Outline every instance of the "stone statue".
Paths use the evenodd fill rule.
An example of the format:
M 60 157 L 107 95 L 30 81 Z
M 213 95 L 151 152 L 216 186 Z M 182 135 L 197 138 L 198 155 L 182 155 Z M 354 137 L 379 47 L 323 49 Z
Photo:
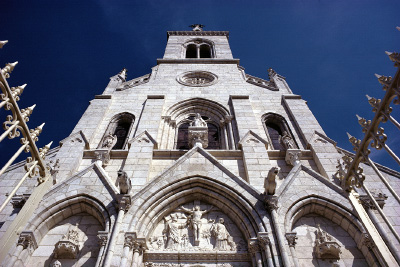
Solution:
M 166 236 L 167 239 L 166 248 L 169 249 L 177 250 L 179 248 L 180 240 L 180 233 L 179 229 L 185 228 L 188 224 L 181 224 L 177 222 L 177 218 L 178 219 L 176 214 L 171 214 L 170 217 L 171 217 L 171 221 L 167 222 L 167 218 L 164 218 L 165 224 L 165 228 L 163 232 Z
M 210 211 L 211 211 L 212 208 L 208 210 L 201 211 L 200 208 L 200 206 L 195 206 L 193 210 L 187 209 L 182 206 L 181 205 L 181 209 L 185 212 L 188 213 L 192 216 L 190 222 L 191 226 L 193 229 L 195 242 L 195 246 L 198 246 L 200 242 L 200 236 L 202 223 L 201 220 L 202 215 Z
M 204 121 L 199 113 L 196 113 L 196 115 L 194 119 L 191 123 L 190 126 L 201 127 L 207 127 L 207 123 Z
M 120 194 L 129 194 L 130 191 L 132 187 L 131 182 L 131 181 L 128 177 L 126 172 L 121 169 L 118 172 L 118 176 L 116 182 L 116 186 L 119 187 L 120 191 Z
M 269 195 L 273 195 L 275 194 L 276 186 L 276 176 L 279 172 L 279 168 L 277 167 L 272 167 L 268 173 L 268 176 L 266 177 L 264 182 L 265 194 Z
M 211 230 L 212 234 L 215 236 L 216 240 L 215 248 L 213 249 L 220 251 L 225 251 L 229 250 L 228 244 L 228 240 L 230 236 L 224 224 L 224 219 L 222 218 L 220 218 L 217 223 L 212 225 Z
M 296 149 L 296 146 L 293 139 L 287 132 L 288 131 L 283 131 L 283 134 L 279 136 L 279 141 L 283 146 L 286 150 L 289 149 Z
M 53 263 L 51 266 L 52 267 L 62 267 L 62 265 L 60 261 L 57 260 L 54 262 Z
M 118 136 L 109 134 L 105 136 L 102 146 L 102 148 L 105 148 L 111 150 L 115 145 L 117 141 L 117 137 Z

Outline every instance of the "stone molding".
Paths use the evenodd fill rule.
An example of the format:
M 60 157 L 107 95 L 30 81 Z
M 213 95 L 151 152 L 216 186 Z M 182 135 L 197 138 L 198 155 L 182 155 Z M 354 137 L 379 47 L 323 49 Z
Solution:
M 246 79 L 246 83 L 247 82 L 254 85 L 258 86 L 274 91 L 279 91 L 279 87 L 278 89 L 273 82 L 274 81 L 268 81 L 261 78 L 256 77 L 248 74 L 245 74 Z
M 169 39 L 169 36 L 227 36 L 225 37 L 229 38 L 229 31 L 167 31 L 167 35 Z

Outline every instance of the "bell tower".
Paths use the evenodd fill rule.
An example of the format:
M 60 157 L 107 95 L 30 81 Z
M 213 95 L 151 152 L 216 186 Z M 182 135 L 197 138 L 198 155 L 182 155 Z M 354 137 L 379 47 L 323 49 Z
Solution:
M 209 59 L 233 59 L 228 40 L 229 38 L 229 31 L 204 31 L 203 29 L 204 25 L 198 24 L 190 25 L 194 29 L 191 31 L 168 31 L 167 34 L 168 41 L 163 59 L 199 59 L 199 62 Z

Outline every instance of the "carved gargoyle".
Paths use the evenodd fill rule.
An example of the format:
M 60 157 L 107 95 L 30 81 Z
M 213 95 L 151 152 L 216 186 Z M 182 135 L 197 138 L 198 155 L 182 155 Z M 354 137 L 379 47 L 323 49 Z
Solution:
M 116 182 L 116 186 L 119 187 L 120 191 L 120 194 L 129 194 L 130 191 L 132 187 L 130 179 L 128 177 L 126 172 L 121 169 L 121 170 L 118 171 L 118 176 Z
M 264 183 L 265 193 L 267 195 L 273 195 L 275 194 L 276 186 L 276 177 L 279 172 L 279 168 L 277 167 L 272 167 L 268 173 L 268 175 L 265 179 Z

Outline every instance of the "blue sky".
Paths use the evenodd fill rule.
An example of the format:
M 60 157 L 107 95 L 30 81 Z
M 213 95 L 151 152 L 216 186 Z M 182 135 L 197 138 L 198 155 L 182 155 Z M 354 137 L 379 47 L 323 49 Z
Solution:
M 267 79 L 267 69 L 271 67 L 286 78 L 293 92 L 300 95 L 305 99 L 328 136 L 338 142 L 338 146 L 350 150 L 351 146 L 346 137 L 346 131 L 359 138 L 363 136 L 354 114 L 371 119 L 374 115 L 364 95 L 382 98 L 383 92 L 373 73 L 393 76 L 396 70 L 383 51 L 400 51 L 400 32 L 395 29 L 400 25 L 400 1 L 379 0 L 345 1 L 205 1 L 20 1 L 3 0 L 0 4 L 0 39 L 10 41 L 0 52 L 0 65 L 18 60 L 18 65 L 9 80 L 11 86 L 28 83 L 19 103 L 21 108 L 37 103 L 28 125 L 32 128 L 46 121 L 46 124 L 38 143 L 41 147 L 53 139 L 56 144 L 70 133 L 94 96 L 102 93 L 110 77 L 127 67 L 129 79 L 149 73 L 157 60 L 163 56 L 166 43 L 166 30 L 188 30 L 188 24 L 199 23 L 206 25 L 205 30 L 230 30 L 230 44 L 234 57 L 240 59 L 246 73 Z M 388 123 L 383 125 L 389 134 L 388 144 L 400 154 L 399 135 Z M 384 157 L 385 153 L 373 151 L 373 158 L 398 170 L 397 164 Z M 10 156 L 15 148 L 16 140 L 0 143 L 0 149 Z M 398 105 L 392 115 L 400 120 Z M 5 153 L 1 152 L 0 162 L 4 162 Z M 1 110 L 2 119 L 7 112 Z

